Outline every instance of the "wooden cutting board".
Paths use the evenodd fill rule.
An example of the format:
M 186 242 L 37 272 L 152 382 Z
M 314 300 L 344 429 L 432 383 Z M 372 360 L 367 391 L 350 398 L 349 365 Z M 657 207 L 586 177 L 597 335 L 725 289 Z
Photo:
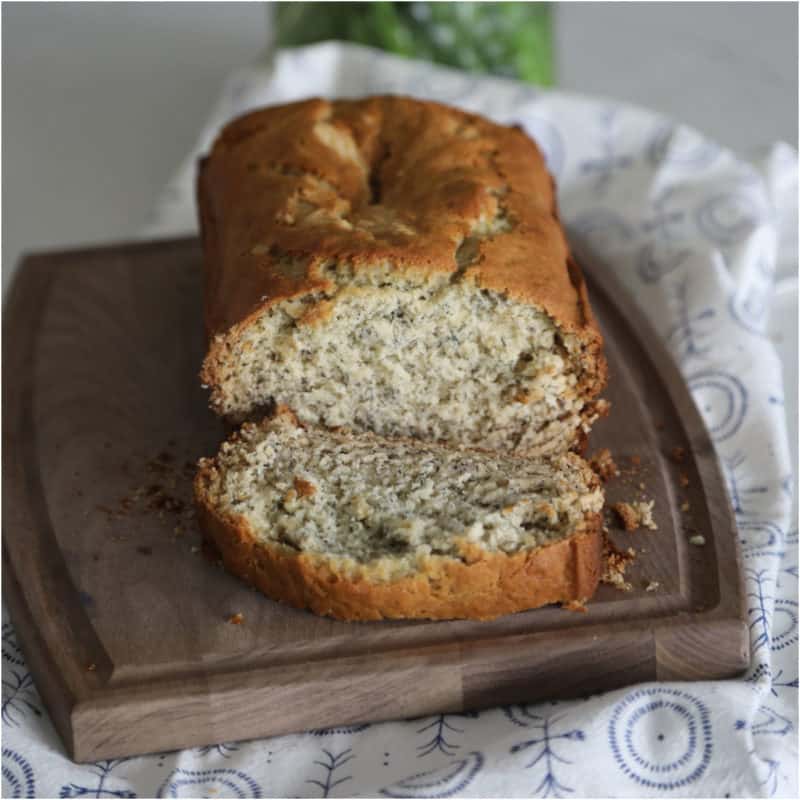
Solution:
M 34 255 L 24 260 L 13 286 L 4 319 L 3 422 L 4 589 L 20 642 L 48 710 L 73 759 L 83 761 L 324 727 L 592 693 L 641 681 L 732 677 L 748 665 L 748 646 L 735 524 L 708 434 L 670 357 L 607 273 L 586 264 L 590 293 L 608 344 L 612 414 L 596 426 L 591 448 L 610 447 L 624 474 L 606 487 L 609 501 L 654 498 L 658 531 L 623 532 L 611 521 L 611 537 L 619 548 L 638 551 L 627 575 L 632 591 L 603 586 L 585 614 L 549 607 L 488 622 L 342 623 L 281 606 L 248 589 L 204 556 L 190 506 L 191 466 L 199 456 L 214 453 L 225 432 L 209 411 L 197 374 L 203 351 L 200 250 L 196 239 Z M 687 452 L 681 465 L 670 456 L 676 446 Z M 703 535 L 705 546 L 690 545 L 689 535 Z M 242 613 L 243 625 L 228 621 Z

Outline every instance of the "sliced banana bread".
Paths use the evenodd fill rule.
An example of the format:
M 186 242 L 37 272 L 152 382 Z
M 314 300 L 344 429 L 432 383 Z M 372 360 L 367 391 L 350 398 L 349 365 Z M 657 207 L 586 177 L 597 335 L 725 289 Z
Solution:
M 215 411 L 237 422 L 281 404 L 289 406 L 302 422 L 531 454 L 560 453 L 580 443 L 599 409 L 595 402 L 607 379 L 601 337 L 592 315 L 580 270 L 572 259 L 558 218 L 553 184 L 538 148 L 519 128 L 501 126 L 454 108 L 403 97 L 377 97 L 355 101 L 312 100 L 255 111 L 227 125 L 200 167 L 198 194 L 206 273 L 206 323 L 210 347 L 201 373 Z
M 247 423 L 223 445 L 216 458 L 202 460 L 194 486 L 201 527 L 218 549 L 226 566 L 275 600 L 349 621 L 394 618 L 490 618 L 551 603 L 581 601 L 594 593 L 601 570 L 601 510 L 604 496 L 594 473 L 576 454 L 538 460 L 417 441 L 302 426 L 290 411 L 280 408 L 275 416 L 256 425 Z

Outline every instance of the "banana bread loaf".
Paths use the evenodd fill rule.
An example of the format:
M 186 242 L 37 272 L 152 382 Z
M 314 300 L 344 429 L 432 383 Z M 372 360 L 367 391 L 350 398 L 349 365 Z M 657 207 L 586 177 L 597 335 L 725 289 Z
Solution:
M 206 269 L 205 313 L 209 345 L 201 380 L 211 388 L 211 408 L 234 422 L 252 418 L 281 404 L 288 405 L 302 422 L 535 455 L 559 454 L 581 442 L 600 406 L 596 401 L 607 377 L 601 337 L 592 315 L 580 270 L 571 258 L 557 212 L 553 184 L 536 145 L 518 128 L 504 127 L 447 106 L 401 97 L 376 97 L 355 101 L 312 100 L 259 110 L 226 126 L 199 170 L 198 196 Z

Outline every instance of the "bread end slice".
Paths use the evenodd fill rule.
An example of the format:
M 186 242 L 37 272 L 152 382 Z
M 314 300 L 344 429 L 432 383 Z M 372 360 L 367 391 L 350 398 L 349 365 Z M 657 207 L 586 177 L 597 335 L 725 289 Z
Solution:
M 485 620 L 547 604 L 581 602 L 594 595 L 602 569 L 602 491 L 587 465 L 575 455 L 539 462 L 470 450 L 460 450 L 419 442 L 302 428 L 290 414 L 281 410 L 273 420 L 243 427 L 213 459 L 203 459 L 194 483 L 200 528 L 218 550 L 227 569 L 276 601 L 346 621 L 412 618 Z M 251 500 L 235 497 L 245 486 Z M 323 464 L 331 457 L 339 468 Z

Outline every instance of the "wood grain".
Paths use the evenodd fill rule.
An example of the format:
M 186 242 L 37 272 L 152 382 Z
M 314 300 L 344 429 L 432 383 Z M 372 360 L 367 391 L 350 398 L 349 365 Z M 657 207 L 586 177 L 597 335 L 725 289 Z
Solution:
M 214 453 L 224 432 L 209 411 L 196 374 L 203 354 L 200 248 L 193 239 L 29 256 L 21 266 L 10 295 L 4 321 L 3 421 L 4 589 L 21 644 L 45 702 L 72 758 L 89 760 L 336 725 L 590 693 L 645 680 L 731 677 L 748 664 L 748 644 L 735 525 L 713 448 L 680 375 L 652 332 L 607 273 L 585 262 L 593 304 L 609 344 L 611 417 L 596 425 L 591 448 L 610 447 L 624 474 L 607 485 L 608 502 L 653 498 L 658 531 L 628 534 L 611 525 L 614 543 L 639 553 L 628 575 L 633 592 L 602 587 L 585 615 L 548 607 L 492 621 L 343 623 L 277 605 L 246 588 L 203 556 L 190 505 L 190 467 L 199 456 Z M 688 528 L 706 537 L 703 548 L 688 545 Z M 688 453 L 680 465 L 669 456 L 676 445 Z M 228 622 L 238 612 L 244 616 L 241 626 Z

